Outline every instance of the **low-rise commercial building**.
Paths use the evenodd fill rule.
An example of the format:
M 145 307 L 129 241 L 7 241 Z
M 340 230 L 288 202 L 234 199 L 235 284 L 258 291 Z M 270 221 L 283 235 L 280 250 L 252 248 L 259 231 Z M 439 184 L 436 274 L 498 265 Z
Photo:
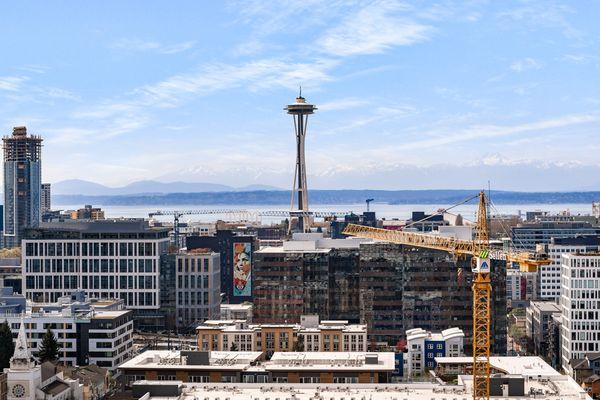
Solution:
M 366 325 L 350 324 L 346 321 L 319 321 L 318 316 L 301 316 L 301 324 L 249 324 L 245 321 L 239 320 L 226 320 L 208 321 L 197 327 L 198 343 L 198 349 L 205 351 L 255 351 L 264 352 L 268 358 L 275 352 L 303 351 L 308 352 L 345 352 L 366 351 L 368 346 Z
M 147 400 L 158 400 L 168 398 L 176 400 L 187 400 L 202 399 L 206 400 L 243 399 L 263 400 L 282 399 L 311 400 L 315 399 L 340 400 L 365 399 L 376 400 L 434 400 L 451 399 L 464 400 L 472 398 L 472 375 L 459 375 L 455 382 L 441 383 L 437 382 L 429 383 L 403 383 L 396 384 L 363 382 L 371 379 L 371 372 L 367 372 L 359 383 L 341 382 L 330 384 L 331 379 L 324 380 L 327 376 L 312 374 L 317 380 L 301 382 L 293 376 L 293 381 L 254 384 L 241 382 L 234 385 L 219 383 L 190 383 L 180 379 L 171 382 L 157 381 L 139 381 L 133 385 L 133 398 L 143 398 Z M 552 400 L 587 400 L 592 398 L 571 378 L 561 374 L 551 368 L 538 357 L 500 357 L 502 361 L 492 357 L 492 365 L 499 365 L 500 375 L 492 377 L 490 381 L 490 397 L 511 400 L 516 400 L 536 398 Z M 338 367 L 331 363 L 332 368 L 328 374 L 336 376 Z M 375 370 L 369 363 L 359 368 Z M 293 356 L 292 352 L 283 354 Z M 378 359 L 378 366 L 383 363 Z M 311 369 L 310 363 L 305 368 Z M 378 375 L 373 371 L 373 377 Z M 379 357 L 384 353 L 377 353 Z M 286 359 L 285 362 L 294 361 Z
M 390 352 L 373 353 L 359 352 L 282 352 L 274 353 L 271 360 L 260 362 L 262 352 L 193 352 L 147 351 L 125 363 L 119 367 L 128 385 L 140 380 L 180 381 L 192 383 L 318 383 L 325 384 L 368 383 L 389 383 L 389 376 L 394 370 L 394 353 Z

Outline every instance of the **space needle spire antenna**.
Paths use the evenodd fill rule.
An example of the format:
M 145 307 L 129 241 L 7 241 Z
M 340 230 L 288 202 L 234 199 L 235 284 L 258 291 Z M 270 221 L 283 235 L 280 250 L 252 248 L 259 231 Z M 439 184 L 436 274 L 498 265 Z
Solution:
M 307 233 L 310 229 L 310 217 L 308 205 L 308 190 L 306 174 L 305 145 L 306 132 L 309 115 L 314 113 L 317 107 L 308 103 L 302 95 L 302 90 L 300 85 L 299 90 L 299 94 L 294 103 L 288 105 L 285 109 L 293 118 L 296 138 L 296 159 L 294 180 L 292 192 L 290 216 L 296 216 L 298 220 L 298 231 Z M 292 225 L 290 220 L 290 231 Z M 295 199 L 298 201 L 295 206 Z

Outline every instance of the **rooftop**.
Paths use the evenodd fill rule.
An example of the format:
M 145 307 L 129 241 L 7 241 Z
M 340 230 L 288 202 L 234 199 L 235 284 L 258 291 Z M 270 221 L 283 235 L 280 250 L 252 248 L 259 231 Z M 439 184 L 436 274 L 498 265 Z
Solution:
M 290 324 L 257 324 L 247 323 L 246 320 L 206 320 L 201 325 L 197 326 L 196 330 L 220 330 L 226 332 L 249 331 L 272 328 L 287 329 L 292 329 L 301 332 L 317 332 L 320 330 L 338 330 L 346 332 L 366 332 L 366 325 L 354 324 L 348 324 L 348 321 L 322 321 L 314 325 Z
M 376 353 L 360 352 L 275 352 L 269 361 L 264 363 L 264 368 L 269 371 L 294 370 L 325 370 L 334 369 L 337 371 L 385 371 L 392 372 L 395 368 L 395 354 L 392 352 L 380 352 Z
M 532 301 L 531 303 L 530 301 L 530 306 L 538 309 L 542 312 L 560 312 L 561 310 L 560 306 L 555 303 L 551 301 Z
M 494 368 L 510 375 L 522 375 L 526 377 L 541 377 L 556 376 L 561 374 L 537 356 L 505 356 L 501 357 L 493 356 L 490 359 L 490 365 Z M 474 361 L 472 357 L 435 357 L 435 361 L 439 364 L 470 364 Z
M 183 387 L 181 396 L 175 397 L 150 396 L 152 400 L 166 399 L 193 400 L 201 399 L 206 400 L 269 400 L 284 399 L 307 400 L 317 399 L 330 400 L 359 400 L 363 399 L 376 400 L 431 400 L 435 399 L 460 400 L 469 400 L 473 398 L 469 388 L 462 384 L 445 386 L 429 383 L 387 384 L 248 384 L 241 383 L 231 384 L 192 384 L 186 383 Z M 543 386 L 550 393 L 540 398 L 554 400 L 570 400 L 591 399 L 584 394 L 586 392 L 573 381 L 566 384 L 555 385 L 552 381 Z M 527 396 L 502 396 L 503 400 L 534 398 L 526 390 Z M 537 382 L 528 382 L 526 388 L 537 387 Z M 154 385 L 155 381 L 144 381 L 145 385 Z M 171 384 L 182 384 L 178 381 L 170 381 Z
M 94 220 L 68 220 L 57 222 L 43 222 L 39 224 L 37 228 L 31 230 L 45 231 L 68 232 L 103 233 L 129 233 L 152 232 L 168 231 L 168 228 L 153 227 L 149 226 L 148 222 L 142 219 L 130 218 L 132 219 L 116 219 Z
M 185 356 L 191 352 L 185 352 L 164 350 L 150 350 L 142 353 L 130 360 L 119 366 L 119 369 L 127 370 L 130 369 L 153 369 L 167 370 L 171 369 L 175 370 L 183 367 L 187 370 L 243 370 L 247 368 L 261 357 L 262 352 L 221 352 L 217 351 L 207 352 L 192 352 L 200 357 L 194 359 L 190 356 Z
M 64 392 L 65 391 L 69 390 L 70 386 L 67 384 L 63 382 L 56 380 L 51 383 L 42 389 L 43 392 L 50 395 L 55 396 Z
M 459 328 L 455 327 L 456 328 L 450 328 L 437 333 L 428 332 L 421 328 L 410 329 L 406 331 L 407 339 L 408 340 L 426 339 L 429 340 L 441 341 L 465 336 L 463 331 Z

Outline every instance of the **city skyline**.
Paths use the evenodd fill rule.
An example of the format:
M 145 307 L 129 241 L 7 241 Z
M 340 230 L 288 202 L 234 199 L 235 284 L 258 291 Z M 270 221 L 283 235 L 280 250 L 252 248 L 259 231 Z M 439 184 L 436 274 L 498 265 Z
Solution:
M 43 182 L 79 178 L 117 187 L 141 179 L 220 183 L 233 186 L 263 184 L 287 189 L 292 185 L 295 143 L 292 124 L 283 109 L 296 95 L 301 84 L 305 98 L 319 108 L 309 124 L 306 147 L 308 188 L 380 189 L 481 188 L 490 180 L 494 188 L 509 190 L 592 190 L 600 188 L 597 138 L 600 121 L 598 29 L 594 17 L 600 8 L 591 2 L 572 4 L 553 2 L 468 3 L 330 2 L 285 3 L 229 2 L 222 5 L 183 3 L 177 9 L 167 4 L 126 3 L 87 4 L 71 3 L 66 8 L 43 3 L 3 5 L 0 17 L 0 42 L 6 54 L 0 62 L 0 123 L 3 135 L 9 135 L 13 126 L 27 125 L 28 131 L 44 138 Z

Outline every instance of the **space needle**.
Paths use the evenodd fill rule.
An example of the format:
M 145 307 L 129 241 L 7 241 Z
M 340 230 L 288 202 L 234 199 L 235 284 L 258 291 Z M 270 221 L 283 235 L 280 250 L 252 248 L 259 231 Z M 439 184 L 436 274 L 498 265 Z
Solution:
M 298 232 L 309 232 L 310 228 L 310 217 L 308 205 L 308 191 L 306 175 L 305 146 L 305 141 L 308 118 L 309 115 L 314 113 L 317 108 L 315 105 L 307 103 L 306 99 L 302 96 L 301 87 L 300 92 L 294 103 L 288 105 L 285 109 L 287 113 L 293 116 L 296 139 L 296 160 L 294 180 L 291 197 L 291 204 L 290 215 L 298 217 Z M 297 197 L 297 209 L 294 202 Z M 289 229 L 291 233 L 291 220 Z

